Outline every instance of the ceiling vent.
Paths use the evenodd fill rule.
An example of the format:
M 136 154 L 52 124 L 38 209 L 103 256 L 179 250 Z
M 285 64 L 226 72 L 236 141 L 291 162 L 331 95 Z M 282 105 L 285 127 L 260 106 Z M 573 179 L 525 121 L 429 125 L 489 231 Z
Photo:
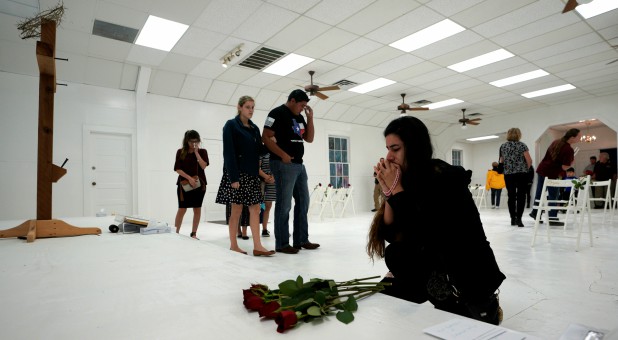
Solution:
M 140 30 L 128 27 L 106 22 L 95 19 L 93 27 L 92 34 L 95 35 L 107 38 L 121 41 L 133 44 L 139 31 Z
M 358 83 L 351 81 L 343 79 L 343 80 L 338 81 L 332 84 L 333 85 L 337 85 L 341 87 L 352 86 L 358 85 Z
M 259 49 L 259 50 L 252 54 L 240 63 L 238 65 L 250 68 L 252 69 L 261 70 L 273 62 L 281 57 L 286 54 L 283 52 L 264 47 Z
M 421 106 L 424 105 L 431 104 L 432 102 L 428 100 L 423 100 L 425 99 L 414 102 L 414 104 Z

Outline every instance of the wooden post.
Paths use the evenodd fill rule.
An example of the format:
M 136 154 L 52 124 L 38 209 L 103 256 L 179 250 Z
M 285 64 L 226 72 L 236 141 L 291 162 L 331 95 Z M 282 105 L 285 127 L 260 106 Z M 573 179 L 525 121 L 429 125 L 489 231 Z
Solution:
M 38 151 L 37 168 L 37 220 L 51 220 L 52 216 L 52 172 L 53 150 L 53 124 L 54 102 L 55 87 L 56 83 L 55 78 L 55 51 L 56 29 L 56 22 L 43 19 L 41 25 L 41 40 L 37 42 L 36 52 L 37 54 L 37 60 L 40 72 L 39 97 Z

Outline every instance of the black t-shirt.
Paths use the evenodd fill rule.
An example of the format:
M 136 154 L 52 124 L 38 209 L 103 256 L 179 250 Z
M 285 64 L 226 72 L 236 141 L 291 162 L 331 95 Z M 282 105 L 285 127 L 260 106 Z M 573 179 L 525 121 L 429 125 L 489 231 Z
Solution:
M 594 169 L 595 179 L 597 181 L 603 181 L 607 180 L 612 179 L 613 171 L 611 164 L 609 162 L 603 163 L 599 161 L 595 165 Z
M 264 125 L 264 129 L 268 129 L 274 131 L 277 145 L 285 152 L 292 157 L 292 162 L 302 164 L 304 152 L 304 142 L 303 137 L 306 127 L 306 121 L 302 115 L 296 115 L 284 104 L 270 111 Z M 282 160 L 279 156 L 271 151 L 271 160 Z

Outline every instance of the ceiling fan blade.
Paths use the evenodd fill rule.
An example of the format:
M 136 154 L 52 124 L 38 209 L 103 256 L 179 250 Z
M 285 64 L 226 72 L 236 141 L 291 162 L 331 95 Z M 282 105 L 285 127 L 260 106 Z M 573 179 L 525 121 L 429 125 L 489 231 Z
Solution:
M 339 86 L 335 85 L 334 86 L 320 87 L 319 86 L 318 91 L 325 91 L 338 90 L 340 89 Z
M 409 110 L 416 111 L 420 111 L 429 110 L 429 108 L 425 107 L 413 107 L 409 108 Z
M 467 124 L 472 125 L 478 125 L 481 123 L 473 121 L 468 121 Z
M 578 4 L 576 0 L 568 0 L 568 1 L 563 10 L 562 13 L 566 13 L 575 9 L 578 5 Z
M 473 122 L 483 120 L 480 118 L 476 118 L 472 119 L 469 119 L 469 122 Z
M 324 100 L 326 100 L 328 97 L 329 99 L 329 97 L 325 95 L 320 92 L 316 92 L 315 95 L 316 96 L 321 99 Z

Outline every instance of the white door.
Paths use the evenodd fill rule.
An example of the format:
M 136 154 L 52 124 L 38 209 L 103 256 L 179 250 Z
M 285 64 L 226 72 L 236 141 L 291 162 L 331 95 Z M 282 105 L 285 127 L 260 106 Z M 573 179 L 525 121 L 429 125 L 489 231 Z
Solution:
M 84 175 L 85 181 L 84 212 L 85 216 L 92 216 L 103 209 L 109 214 L 128 215 L 133 214 L 132 151 L 132 135 L 128 134 L 96 131 L 91 130 L 84 134 L 85 140 Z

